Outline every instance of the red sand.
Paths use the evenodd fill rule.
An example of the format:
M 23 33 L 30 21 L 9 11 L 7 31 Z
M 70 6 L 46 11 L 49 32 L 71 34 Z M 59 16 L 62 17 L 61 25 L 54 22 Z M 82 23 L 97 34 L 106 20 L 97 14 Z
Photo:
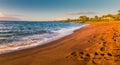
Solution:
M 120 65 L 120 28 L 120 23 L 114 22 L 115 23 L 105 22 L 103 23 L 90 23 L 90 25 L 82 28 L 74 32 L 73 34 L 58 40 L 52 42 L 48 44 L 34 48 L 18 51 L 6 54 L 0 55 L 0 65 Z

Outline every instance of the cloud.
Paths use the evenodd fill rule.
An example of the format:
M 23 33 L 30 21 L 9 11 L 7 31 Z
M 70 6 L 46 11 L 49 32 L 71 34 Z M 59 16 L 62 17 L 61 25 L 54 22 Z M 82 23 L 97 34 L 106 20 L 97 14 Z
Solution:
M 21 20 L 20 16 L 22 15 L 12 15 L 4 14 L 0 12 L 0 20 Z
M 70 12 L 65 15 L 92 15 L 97 13 L 95 12 Z
M 22 20 L 20 18 L 12 17 L 0 17 L 0 20 Z
M 24 15 L 19 15 L 11 14 L 13 15 L 4 14 L 7 16 L 18 17 L 20 17 Z

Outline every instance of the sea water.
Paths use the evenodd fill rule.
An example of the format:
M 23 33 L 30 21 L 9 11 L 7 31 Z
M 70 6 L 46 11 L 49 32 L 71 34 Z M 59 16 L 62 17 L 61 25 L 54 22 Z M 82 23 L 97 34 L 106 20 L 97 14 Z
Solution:
M 74 31 L 86 25 L 84 24 L 73 23 L 61 22 L 45 22 L 39 21 L 41 22 L 30 21 L 32 22 L 24 21 L 0 21 L 0 54 L 14 51 L 23 49 L 28 48 L 34 47 L 36 46 L 45 44 L 54 40 L 56 40 L 65 36 L 72 34 L 73 32 Z

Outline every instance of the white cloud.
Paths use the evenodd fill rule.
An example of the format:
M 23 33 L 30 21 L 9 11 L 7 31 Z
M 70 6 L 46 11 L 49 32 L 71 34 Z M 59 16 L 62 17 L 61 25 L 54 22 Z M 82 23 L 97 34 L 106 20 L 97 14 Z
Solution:
M 1 11 L 0 13 L 0 20 L 22 20 L 18 17 L 21 15 L 13 15 L 3 14 Z
M 0 12 L 0 17 L 3 17 L 4 16 L 3 13 Z
M 70 12 L 65 15 L 92 15 L 97 13 L 95 12 Z

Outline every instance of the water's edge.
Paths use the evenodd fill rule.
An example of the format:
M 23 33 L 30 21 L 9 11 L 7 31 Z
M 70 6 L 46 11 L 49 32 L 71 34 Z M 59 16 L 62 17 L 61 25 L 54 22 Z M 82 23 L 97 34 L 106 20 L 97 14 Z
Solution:
M 41 41 L 33 41 L 33 40 L 24 43 L 22 45 L 19 45 L 18 47 L 16 45 L 13 45 L 13 44 L 8 47 L 5 48 L 4 46 L 3 47 L 0 47 L 0 54 L 10 53 L 10 52 L 15 52 L 15 51 L 24 50 L 25 49 L 33 48 L 33 47 L 41 46 L 49 43 L 59 39 L 58 40 L 62 38 L 67 36 L 73 34 L 75 30 L 81 29 L 80 28 L 84 27 L 90 24 L 85 24 L 79 27 L 75 28 L 76 29 L 70 30 L 67 32 L 62 34 L 62 35 L 56 36 L 54 38 L 51 38 L 51 39 L 42 42 Z M 35 35 L 39 37 L 38 35 Z M 68 33 L 68 32 L 70 32 Z M 66 33 L 67 33 L 67 34 Z

